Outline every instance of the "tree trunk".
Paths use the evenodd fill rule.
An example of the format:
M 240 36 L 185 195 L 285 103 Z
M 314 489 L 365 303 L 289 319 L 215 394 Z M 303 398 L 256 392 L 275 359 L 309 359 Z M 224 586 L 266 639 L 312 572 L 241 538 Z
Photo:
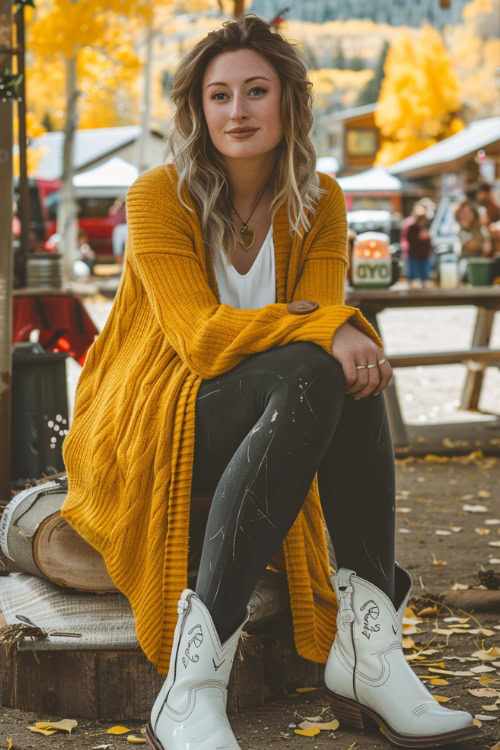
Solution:
M 154 32 L 152 25 L 152 20 L 150 18 L 146 31 L 145 63 L 144 67 L 143 90 L 143 99 L 141 107 L 141 130 L 139 140 L 139 150 L 138 163 L 139 175 L 151 167 L 150 140 L 151 98 L 152 59 Z
M 242 17 L 244 13 L 245 7 L 245 1 L 243 0 L 234 0 L 234 15 L 235 19 Z
M 74 165 L 73 159 L 75 134 L 77 126 L 77 102 L 79 94 L 77 87 L 77 57 L 66 58 L 66 114 L 64 130 L 63 160 L 62 183 L 57 214 L 57 232 L 60 236 L 60 251 L 63 255 L 64 269 L 64 283 L 73 279 L 73 264 L 78 256 L 78 233 L 76 200 L 73 187 Z
M 9 487 L 11 452 L 10 440 L 11 428 L 11 389 L 12 367 L 11 349 L 12 329 L 12 287 L 13 265 L 12 230 L 13 158 L 13 102 L 8 100 L 4 102 L 0 100 L 0 190 L 0 195 L 4 196 L 0 203 L 0 502 L 7 503 L 10 499 Z M 0 46 L 12 48 L 12 0 L 0 0 Z M 13 71 L 12 56 L 8 52 L 0 55 L 0 76 L 8 68 Z

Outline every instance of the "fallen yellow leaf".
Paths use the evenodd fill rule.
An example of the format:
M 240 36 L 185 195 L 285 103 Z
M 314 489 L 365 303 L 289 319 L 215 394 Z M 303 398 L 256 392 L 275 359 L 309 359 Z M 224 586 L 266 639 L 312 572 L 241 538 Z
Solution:
M 106 730 L 106 733 L 114 735 L 119 735 L 124 734 L 131 731 L 130 729 L 120 725 L 116 725 Z
M 131 743 L 138 744 L 145 744 L 146 742 L 145 738 L 140 738 L 133 735 L 128 735 L 127 737 L 127 741 Z
M 330 731 L 335 730 L 339 728 L 339 721 L 336 719 L 328 722 L 320 722 L 304 721 L 299 724 L 299 728 L 304 729 L 318 729 L 321 731 L 326 730 Z
M 487 711 L 491 711 L 495 712 L 499 710 L 500 708 L 500 706 L 496 704 L 492 704 L 488 705 L 482 705 L 482 709 Z
M 439 702 L 447 702 L 452 699 L 451 697 L 443 696 L 435 694 L 432 696 Z
M 72 729 L 76 727 L 78 724 L 77 720 L 64 719 L 57 722 L 36 722 L 35 726 L 42 729 L 58 729 L 69 732 L 71 734 Z
M 475 652 L 471 656 L 476 657 L 482 660 L 494 660 L 500 656 L 500 648 L 492 646 L 490 649 L 486 650 L 483 649 Z
M 295 729 L 294 732 L 299 735 L 308 737 L 312 737 L 320 733 L 320 729 L 314 728 L 316 729 Z
M 416 645 L 413 640 L 409 637 L 402 639 L 402 647 L 403 649 L 416 648 Z
M 56 733 L 58 731 L 55 729 L 51 730 L 47 729 L 44 729 L 33 726 L 29 726 L 28 729 L 33 732 L 40 733 L 46 736 L 49 736 Z
M 480 727 L 482 726 L 482 722 L 477 719 L 473 719 L 472 724 L 475 726 Z
M 445 679 L 439 678 L 434 678 L 431 680 L 431 684 L 441 686 L 450 684 L 449 683 L 449 681 Z
M 454 676 L 454 671 L 451 671 L 429 667 L 429 672 L 432 672 L 440 674 Z
M 296 688 L 296 692 L 300 693 L 310 691 L 316 690 L 318 688 L 314 687 L 303 687 L 299 688 Z
M 432 629 L 432 633 L 433 632 L 444 635 L 450 635 L 454 633 L 455 632 L 451 629 L 442 629 L 438 627 L 436 627 Z
M 418 612 L 418 616 L 420 617 L 431 616 L 436 615 L 438 612 L 437 606 L 433 606 L 427 607 Z

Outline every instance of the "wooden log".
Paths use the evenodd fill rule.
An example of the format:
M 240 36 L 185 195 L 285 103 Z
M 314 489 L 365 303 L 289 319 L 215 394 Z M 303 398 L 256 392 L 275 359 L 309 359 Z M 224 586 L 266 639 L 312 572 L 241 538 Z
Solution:
M 444 592 L 444 603 L 451 608 L 460 608 L 466 611 L 477 611 L 492 612 L 496 613 L 500 612 L 500 590 L 474 589 L 461 590 Z
M 67 493 L 67 486 L 59 481 L 52 480 L 24 490 L 16 495 L 4 509 L 0 522 L 0 541 L 9 570 L 21 570 L 46 579 L 63 587 L 98 593 L 118 592 L 108 573 L 102 556 L 75 531 L 59 514 Z M 189 535 L 189 571 L 191 579 L 196 575 L 199 564 L 208 514 L 212 498 L 210 494 L 193 495 Z

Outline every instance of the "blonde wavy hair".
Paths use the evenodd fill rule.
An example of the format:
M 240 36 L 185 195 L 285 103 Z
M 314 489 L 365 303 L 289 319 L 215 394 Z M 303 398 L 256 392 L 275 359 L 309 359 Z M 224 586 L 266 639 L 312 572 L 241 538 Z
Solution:
M 306 68 L 295 45 L 286 40 L 268 24 L 255 15 L 247 14 L 238 20 L 225 22 L 220 29 L 209 33 L 183 58 L 176 72 L 172 94 L 176 109 L 167 134 L 164 160 L 174 165 L 178 175 L 177 191 L 181 203 L 189 209 L 181 195 L 184 182 L 197 209 L 206 248 L 212 252 L 221 247 L 229 261 L 231 253 L 227 249 L 235 245 L 236 231 L 231 215 L 231 186 L 228 174 L 220 153 L 213 145 L 209 135 L 202 104 L 202 80 L 207 65 L 219 53 L 241 49 L 251 49 L 263 56 L 277 70 L 281 83 L 281 119 L 284 135 L 276 149 L 275 182 L 275 196 L 271 205 L 272 221 L 280 205 L 286 204 L 291 234 L 301 234 L 310 228 L 310 213 L 314 212 L 318 199 L 325 191 L 320 188 L 315 168 L 316 154 L 308 134 L 313 124 L 312 108 L 313 104 L 312 84 L 307 78 Z

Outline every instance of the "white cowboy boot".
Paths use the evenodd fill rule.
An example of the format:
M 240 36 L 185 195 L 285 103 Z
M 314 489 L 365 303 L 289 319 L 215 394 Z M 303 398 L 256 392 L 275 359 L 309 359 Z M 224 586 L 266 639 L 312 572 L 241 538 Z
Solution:
M 337 631 L 325 668 L 325 691 L 332 705 L 336 718 L 345 725 L 361 729 L 373 728 L 373 724 L 384 727 L 385 736 L 395 744 L 404 747 L 428 747 L 454 742 L 478 735 L 478 730 L 472 723 L 472 717 L 468 712 L 451 710 L 441 706 L 428 691 L 406 661 L 402 649 L 402 620 L 412 586 L 411 574 L 396 563 L 395 572 L 396 602 L 401 602 L 397 611 L 387 595 L 373 584 L 358 576 L 353 570 L 342 568 L 330 577 L 338 600 Z
M 241 632 L 250 615 L 248 606 L 244 620 L 233 634 L 222 644 L 207 608 L 193 590 L 184 589 L 178 603 L 178 617 L 171 654 L 168 675 L 154 703 L 146 732 L 149 747 L 155 750 L 241 750 L 232 731 L 226 712 L 227 690 L 231 669 Z

